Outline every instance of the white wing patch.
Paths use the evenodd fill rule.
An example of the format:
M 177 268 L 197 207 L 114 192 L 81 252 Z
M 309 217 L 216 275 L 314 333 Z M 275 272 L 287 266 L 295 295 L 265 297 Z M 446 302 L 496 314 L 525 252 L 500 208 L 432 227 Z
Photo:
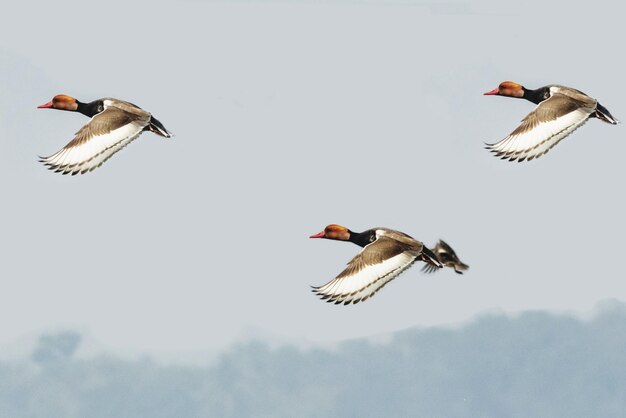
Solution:
M 146 123 L 140 121 L 136 121 L 126 124 L 119 128 L 105 134 L 95 135 L 88 140 L 81 144 L 76 146 L 67 146 L 56 153 L 48 157 L 41 158 L 41 161 L 52 170 L 66 174 L 70 174 L 74 175 L 79 173 L 83 174 L 93 170 L 98 167 L 113 155 L 134 140 L 141 134 Z
M 533 128 L 514 135 L 510 135 L 498 143 L 492 144 L 487 144 L 486 148 L 493 152 L 496 156 L 513 161 L 519 161 L 530 160 L 540 157 L 546 153 L 563 139 L 585 123 L 591 114 L 590 110 L 583 108 L 579 108 L 560 117 L 554 120 L 546 121 L 542 121 Z
M 328 302 L 350 304 L 366 300 L 373 295 L 385 285 L 413 264 L 416 260 L 416 256 L 405 252 L 385 260 L 381 263 L 369 265 L 357 272 L 349 276 L 338 277 L 324 285 L 319 287 L 313 287 L 313 292 Z

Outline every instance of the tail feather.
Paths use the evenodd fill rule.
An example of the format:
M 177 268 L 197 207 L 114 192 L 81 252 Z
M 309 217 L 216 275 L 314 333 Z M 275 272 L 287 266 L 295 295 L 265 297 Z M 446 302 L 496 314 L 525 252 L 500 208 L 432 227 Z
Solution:
M 429 249 L 425 246 L 423 246 L 421 254 L 421 260 L 427 263 L 427 265 L 433 266 L 435 268 L 442 268 L 443 266 L 435 254 Z
M 607 123 L 614 124 L 614 125 L 620 123 L 618 122 L 620 121 L 613 117 L 607 109 L 599 103 L 597 103 L 596 110 L 593 116 Z
M 156 134 L 164 137 L 169 138 L 173 136 L 173 134 L 166 129 L 162 123 L 155 118 L 156 117 L 151 116 L 150 122 L 148 126 L 146 126 L 146 130 L 150 130 L 152 132 Z

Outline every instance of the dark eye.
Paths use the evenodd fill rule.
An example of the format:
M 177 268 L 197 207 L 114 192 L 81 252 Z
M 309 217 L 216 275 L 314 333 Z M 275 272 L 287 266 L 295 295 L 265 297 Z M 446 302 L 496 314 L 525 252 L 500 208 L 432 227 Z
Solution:
M 97 110 L 98 112 L 102 112 L 104 109 L 103 105 L 101 102 L 98 106 Z
M 544 99 L 548 99 L 550 96 L 550 92 L 548 91 L 547 90 L 544 94 Z
M 376 234 L 375 233 L 371 233 L 369 239 L 370 243 L 371 242 L 375 241 L 376 237 Z

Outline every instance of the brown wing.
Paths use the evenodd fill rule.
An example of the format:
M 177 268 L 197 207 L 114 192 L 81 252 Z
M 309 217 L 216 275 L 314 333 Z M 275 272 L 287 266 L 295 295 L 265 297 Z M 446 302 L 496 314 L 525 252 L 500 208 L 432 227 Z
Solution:
M 151 114 L 133 103 L 118 99 L 112 98 L 104 98 L 102 99 L 109 107 L 114 107 L 118 109 L 136 116 L 140 118 L 144 118 L 145 117 L 150 118 Z
M 322 286 L 313 288 L 314 292 L 329 302 L 349 304 L 365 300 L 370 297 L 414 263 L 420 253 L 411 247 L 387 237 L 382 236 L 367 246 L 349 262 L 347 267 L 333 280 Z
M 406 245 L 400 243 L 388 237 L 380 237 L 374 242 L 368 245 L 357 255 L 349 262 L 345 270 L 340 273 L 337 278 L 347 277 L 355 274 L 369 266 L 380 264 L 386 260 L 404 252 L 414 250 L 416 256 L 420 253 L 419 252 Z
M 581 91 L 573 88 L 560 85 L 552 85 L 550 90 L 554 90 L 554 93 L 563 95 L 582 103 L 585 106 L 596 107 L 597 100 L 593 98 Z
M 94 137 L 108 134 L 126 125 L 136 122 L 145 126 L 149 123 L 149 115 L 140 115 L 127 112 L 116 107 L 109 107 L 96 115 L 76 133 L 74 139 L 69 142 L 64 148 L 69 148 L 79 146 L 85 143 Z
M 73 140 L 55 154 L 40 160 L 51 169 L 64 174 L 74 174 L 88 172 L 98 167 L 115 153 L 139 136 L 149 122 L 150 114 L 140 115 L 129 113 L 115 107 L 109 107 L 102 112 L 93 117 L 90 122 L 79 130 Z
M 595 102 L 592 104 L 578 100 L 564 94 L 556 93 L 546 100 L 542 102 L 522 120 L 522 122 L 511 134 L 501 141 L 494 144 L 488 144 L 487 149 L 491 150 L 496 156 L 513 161 L 531 160 L 546 153 L 559 142 L 585 123 L 595 109 Z
M 561 117 L 578 109 L 587 107 L 586 103 L 563 94 L 557 93 L 541 103 L 522 120 L 522 123 L 509 135 L 519 135 L 525 133 L 534 129 L 542 123 L 554 121 Z M 590 106 L 589 113 L 594 109 Z

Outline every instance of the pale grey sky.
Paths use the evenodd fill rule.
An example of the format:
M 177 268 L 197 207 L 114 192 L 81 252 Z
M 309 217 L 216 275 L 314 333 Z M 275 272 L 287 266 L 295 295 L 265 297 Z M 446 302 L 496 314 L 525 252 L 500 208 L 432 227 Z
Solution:
M 622 156 L 626 150 L 622 125 L 612 126 L 593 120 L 536 162 L 521 164 L 499 161 L 483 149 L 483 143 L 503 139 L 534 106 L 528 102 L 481 95 L 509 79 L 533 89 L 554 82 L 575 87 L 600 100 L 618 120 L 626 118 L 621 79 L 626 67 L 618 42 L 624 38 L 623 5 L 530 2 L 510 7 L 494 1 L 454 2 L 443 8 L 409 2 L 109 2 L 96 8 L 77 2 L 56 1 L 13 5 L 0 26 L 0 61 L 3 90 L 0 100 L 2 214 L 0 318 L 0 347 L 28 335 L 61 328 L 81 329 L 116 351 L 163 352 L 218 349 L 255 332 L 288 341 L 329 342 L 390 332 L 412 326 L 462 322 L 492 308 L 513 311 L 532 309 L 588 311 L 601 299 L 625 299 L 621 265 L 624 209 Z M 447 270 L 427 277 L 413 267 L 365 304 L 340 308 L 319 301 L 308 289 L 332 279 L 359 249 L 355 245 L 307 239 L 330 223 L 341 223 L 358 232 L 379 225 L 401 230 L 430 245 L 443 237 L 472 268 L 462 278 Z M 171 141 L 147 133 L 90 175 L 70 178 L 46 171 L 36 158 L 62 147 L 87 120 L 83 115 L 35 109 L 59 92 L 87 101 L 107 96 L 129 100 L 150 111 L 177 136 Z

